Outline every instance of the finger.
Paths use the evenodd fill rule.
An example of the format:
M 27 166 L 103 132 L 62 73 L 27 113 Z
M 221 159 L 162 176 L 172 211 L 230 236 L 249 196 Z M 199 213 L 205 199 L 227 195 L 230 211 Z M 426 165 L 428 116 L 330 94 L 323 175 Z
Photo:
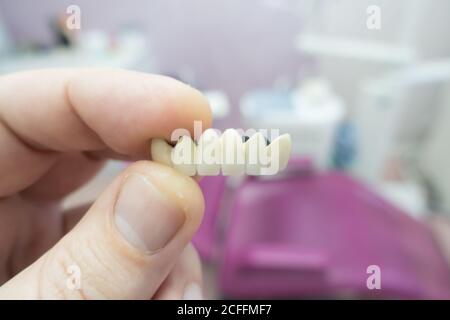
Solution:
M 62 233 L 61 222 L 61 218 L 59 214 L 59 207 L 56 203 L 46 202 L 27 201 L 18 195 L 13 197 L 9 197 L 0 201 L 0 274 L 7 275 L 7 277 L 0 277 L 0 285 L 13 276 L 35 261 L 61 238 Z
M 53 299 L 62 298 L 85 299 L 147 299 L 153 296 L 173 267 L 199 225 L 204 206 L 202 194 L 198 186 L 192 179 L 177 172 L 171 168 L 148 161 L 142 161 L 132 165 L 106 189 L 80 222 L 57 244 L 36 262 L 8 282 L 0 288 L 0 298 L 38 298 Z M 79 277 L 79 286 L 71 287 L 67 272 L 75 268 Z
M 83 217 L 92 205 L 92 203 L 87 203 L 65 210 L 63 213 L 63 227 L 62 227 L 64 234 L 72 230 L 78 223 Z
M 159 300 L 178 300 L 182 299 L 187 300 L 201 300 L 203 295 L 201 290 L 202 282 L 202 278 L 201 263 L 198 255 L 191 243 L 183 251 L 176 264 L 153 298 Z
M 60 199 L 82 186 L 97 174 L 103 166 L 105 162 L 103 159 L 93 158 L 83 153 L 70 152 L 62 154 L 57 161 L 41 178 L 28 188 L 21 192 L 23 196 L 30 199 L 36 199 L 47 200 Z
M 43 70 L 18 73 L 0 77 L 0 141 L 3 147 L 0 153 L 0 197 L 22 190 L 38 180 L 57 162 L 58 152 L 93 151 L 102 151 L 108 149 L 117 154 L 142 159 L 146 157 L 148 152 L 148 140 L 153 137 L 162 137 L 168 139 L 175 128 L 186 128 L 192 131 L 194 120 L 201 120 L 204 127 L 209 127 L 211 120 L 211 114 L 206 99 L 196 90 L 175 80 L 166 77 L 121 70 Z

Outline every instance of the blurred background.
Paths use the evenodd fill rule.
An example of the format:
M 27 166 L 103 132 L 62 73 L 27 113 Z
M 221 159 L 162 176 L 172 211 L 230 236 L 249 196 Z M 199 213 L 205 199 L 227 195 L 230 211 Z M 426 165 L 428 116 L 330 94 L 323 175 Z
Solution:
M 199 88 L 210 98 L 216 128 L 277 128 L 282 133 L 290 133 L 293 140 L 293 158 L 285 174 L 267 178 L 243 178 L 207 177 L 202 180 L 206 203 L 205 219 L 194 241 L 204 264 L 206 297 L 211 298 L 300 298 L 305 297 L 450 298 L 450 39 L 450 2 L 446 0 L 249 0 L 245 1 L 167 0 L 90 1 L 86 0 L 0 0 L 0 74 L 35 68 L 75 67 L 116 67 L 169 75 Z M 67 207 L 93 199 L 126 164 L 112 161 L 96 180 L 66 200 Z M 370 266 L 380 267 L 381 289 L 373 281 Z M 73 23 L 79 13 L 79 25 Z

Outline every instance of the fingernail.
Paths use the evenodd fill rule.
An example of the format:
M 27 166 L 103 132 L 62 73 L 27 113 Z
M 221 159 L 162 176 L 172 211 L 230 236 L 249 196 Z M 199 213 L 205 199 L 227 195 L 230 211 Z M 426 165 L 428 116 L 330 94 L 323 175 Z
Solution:
M 159 191 L 151 181 L 145 177 L 138 174 L 132 174 L 126 178 L 118 197 L 115 207 L 115 219 L 118 229 L 129 243 L 141 250 L 150 251 L 156 251 L 166 246 L 170 240 L 174 237 L 185 221 L 185 215 L 183 211 L 172 202 L 168 196 Z
M 192 283 L 187 286 L 186 286 L 183 297 L 183 300 L 201 300 L 203 299 L 202 295 L 202 291 L 199 285 L 195 283 Z

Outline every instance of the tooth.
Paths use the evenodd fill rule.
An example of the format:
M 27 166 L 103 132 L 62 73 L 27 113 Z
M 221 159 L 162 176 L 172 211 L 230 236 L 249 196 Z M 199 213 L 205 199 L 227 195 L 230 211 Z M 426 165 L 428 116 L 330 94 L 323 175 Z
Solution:
M 244 147 L 242 139 L 236 130 L 232 129 L 228 129 L 221 135 L 222 153 L 222 175 L 239 175 L 245 173 L 245 156 Z
M 222 146 L 220 136 L 214 129 L 207 129 L 200 137 L 198 141 L 197 150 L 197 174 L 201 176 L 212 176 L 220 174 L 221 162 L 221 156 Z
M 251 136 L 244 144 L 246 167 L 245 172 L 249 175 L 261 175 L 261 169 L 262 165 L 268 165 L 268 160 L 265 137 L 258 131 L 257 133 Z
M 221 137 L 214 129 L 209 129 L 204 132 L 200 138 L 198 148 L 190 137 L 186 136 L 182 136 L 174 148 L 163 139 L 156 138 L 151 140 L 151 157 L 153 161 L 172 167 L 189 176 L 193 176 L 197 173 L 204 176 L 211 175 L 219 175 L 221 166 L 223 175 L 237 175 L 245 173 L 249 175 L 272 175 L 286 168 L 291 152 L 291 138 L 289 134 L 285 134 L 280 136 L 267 146 L 265 137 L 259 132 L 252 136 L 244 143 L 236 130 L 232 129 L 226 130 Z
M 292 145 L 291 138 L 289 134 L 283 134 L 273 141 L 271 144 L 275 143 L 274 142 L 279 144 L 280 155 L 279 158 L 279 171 L 284 170 L 287 166 L 290 158 Z
M 175 146 L 172 151 L 171 159 L 173 164 L 173 167 L 184 174 L 190 176 L 194 176 L 196 173 L 196 166 L 195 162 L 196 154 L 196 147 L 194 141 L 190 137 L 186 136 L 182 136 L 179 140 Z
M 262 168 L 261 170 L 262 174 L 266 174 L 269 175 L 274 174 L 285 169 L 288 163 L 290 157 L 291 149 L 291 138 L 289 134 L 283 134 L 270 143 L 267 147 L 267 153 L 269 157 L 270 161 L 270 168 Z M 277 165 L 276 161 L 278 163 L 278 167 Z
M 168 166 L 173 168 L 173 164 L 171 158 L 173 147 L 169 144 L 164 139 L 154 138 L 151 142 L 151 159 L 156 162 L 167 165 Z

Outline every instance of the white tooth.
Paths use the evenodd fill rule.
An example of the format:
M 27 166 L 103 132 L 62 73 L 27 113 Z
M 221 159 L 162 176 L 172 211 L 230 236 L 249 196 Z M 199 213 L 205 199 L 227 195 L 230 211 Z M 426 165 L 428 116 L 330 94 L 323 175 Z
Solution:
M 200 137 L 198 141 L 197 150 L 197 171 L 198 175 L 203 176 L 212 176 L 220 174 L 221 162 L 221 153 L 222 149 L 220 135 L 213 129 L 207 129 Z
M 173 167 L 184 174 L 190 176 L 194 176 L 196 173 L 196 166 L 195 162 L 196 154 L 196 147 L 194 141 L 190 137 L 186 136 L 182 136 L 179 140 L 175 146 L 172 151 L 171 159 L 173 164 Z
M 268 164 L 269 158 L 268 160 L 265 138 L 262 133 L 258 132 L 251 136 L 244 144 L 245 155 L 246 165 L 246 174 L 251 175 L 261 175 L 261 167 Z
M 239 175 L 245 173 L 245 155 L 243 142 L 241 137 L 236 130 L 232 129 L 228 129 L 221 135 L 222 153 L 222 175 Z
M 151 159 L 156 162 L 167 165 L 168 166 L 173 168 L 173 164 L 171 158 L 173 147 L 169 144 L 164 139 L 154 138 L 151 142 Z
M 271 142 L 267 148 L 268 155 L 270 159 L 270 167 L 264 168 L 261 169 L 262 174 L 271 175 L 281 171 L 285 169 L 288 163 L 290 157 L 291 149 L 291 138 L 289 134 L 283 134 L 275 139 L 275 140 Z

